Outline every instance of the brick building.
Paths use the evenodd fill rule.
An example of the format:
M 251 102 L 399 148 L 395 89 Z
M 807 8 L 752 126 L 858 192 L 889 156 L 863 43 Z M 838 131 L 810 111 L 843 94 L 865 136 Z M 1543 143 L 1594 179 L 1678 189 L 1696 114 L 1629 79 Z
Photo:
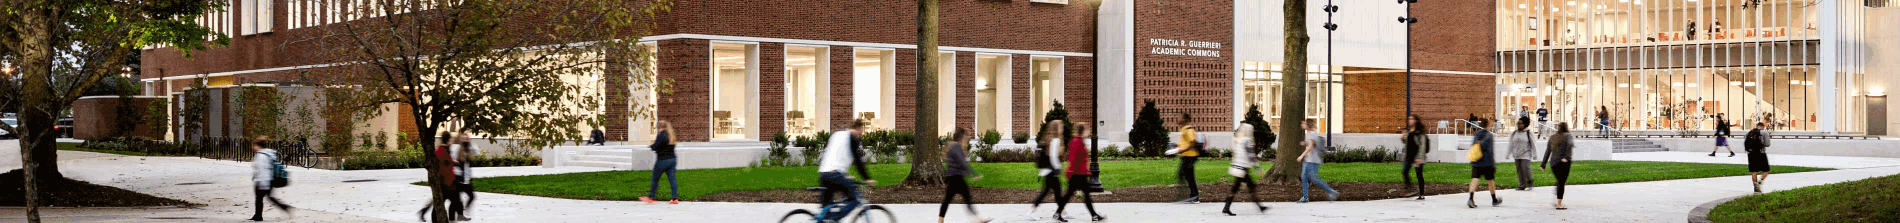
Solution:
M 1283 63 L 1280 1 L 1189 0 L 1167 1 L 1067 1 L 1057 0 L 979 1 L 943 0 L 941 13 L 939 99 L 939 126 L 958 126 L 1003 133 L 1029 132 L 1058 101 L 1069 110 L 1069 120 L 1100 124 L 1104 139 L 1123 141 L 1141 100 L 1156 99 L 1170 127 L 1180 113 L 1193 113 L 1203 130 L 1229 130 L 1251 104 L 1261 104 L 1270 115 L 1278 107 L 1278 64 Z M 913 116 L 916 63 L 914 3 L 905 1 L 760 1 L 708 0 L 679 2 L 658 21 L 658 30 L 641 42 L 655 49 L 657 76 L 674 80 L 674 93 L 663 95 L 608 84 L 605 94 L 631 94 L 631 98 L 610 97 L 602 116 L 625 117 L 630 104 L 656 105 L 659 118 L 673 123 L 685 141 L 758 141 L 778 132 L 799 135 L 826 131 L 847 120 L 866 119 L 878 128 L 909 129 Z M 1310 3 L 1308 27 L 1311 38 L 1309 64 L 1314 64 L 1307 116 L 1324 121 L 1329 132 L 1391 132 L 1405 110 L 1404 54 L 1409 51 L 1414 72 L 1412 108 L 1432 120 L 1493 111 L 1496 61 L 1494 4 L 1419 4 L 1412 12 L 1432 15 L 1410 28 L 1390 20 L 1405 13 L 1405 6 L 1383 2 L 1343 3 L 1333 47 L 1326 46 L 1324 3 Z M 315 64 L 300 60 L 278 47 L 311 32 L 304 28 L 332 23 L 322 8 L 300 0 L 235 0 L 231 9 L 203 22 L 234 37 L 229 47 L 200 52 L 188 60 L 164 48 L 147 50 L 142 73 L 150 94 L 170 97 L 201 78 L 215 87 L 285 79 Z M 610 141 L 644 141 L 650 139 L 651 120 L 618 119 L 604 123 Z M 413 131 L 396 117 L 379 128 Z

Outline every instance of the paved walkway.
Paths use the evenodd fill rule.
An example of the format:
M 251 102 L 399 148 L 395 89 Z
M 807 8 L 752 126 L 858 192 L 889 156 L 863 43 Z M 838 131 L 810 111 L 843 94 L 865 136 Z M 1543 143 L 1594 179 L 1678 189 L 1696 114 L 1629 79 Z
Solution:
M 1248 211 L 1233 217 L 1218 214 L 1222 204 L 1105 203 L 1096 207 L 1114 222 L 1243 222 L 1276 221 L 1478 222 L 1503 220 L 1519 222 L 1682 222 L 1692 207 L 1716 199 L 1750 194 L 1746 176 L 1597 185 L 1571 186 L 1567 195 L 1570 211 L 1551 210 L 1553 187 L 1542 187 L 1532 191 L 1499 191 L 1505 202 L 1501 207 L 1464 208 L 1463 194 L 1432 196 L 1423 201 L 1404 199 L 1355 202 L 1269 203 L 1274 209 L 1264 214 Z M 181 157 L 130 157 L 102 155 L 63 161 L 64 172 L 72 178 L 208 205 L 200 208 L 112 209 L 52 209 L 46 214 L 60 221 L 161 221 L 171 219 L 222 222 L 237 221 L 249 216 L 248 163 Z M 572 200 L 501 194 L 481 193 L 470 216 L 481 222 L 771 222 L 793 208 L 813 208 L 813 204 L 691 202 L 677 205 L 650 205 L 636 202 Z M 424 204 L 426 188 L 408 184 L 423 179 L 420 169 L 355 171 L 336 171 L 293 168 L 293 186 L 279 193 L 289 203 L 305 209 L 292 222 L 416 221 L 415 211 Z M 1846 168 L 1834 171 L 1773 175 L 1763 189 L 1780 190 L 1880 176 L 1900 174 L 1900 159 L 1802 156 L 1776 156 L 1776 164 Z M 1707 157 L 1705 153 L 1662 152 L 1617 154 L 1619 160 L 1639 160 L 1724 163 L 1741 162 L 1741 158 Z M 605 171 L 597 168 L 500 167 L 475 169 L 478 176 L 521 175 Z M 1026 216 L 1027 204 L 979 205 L 978 209 L 1003 222 L 1040 222 Z M 905 222 L 934 222 L 938 205 L 932 204 L 887 205 Z M 0 159 L 19 159 L 11 141 L 0 141 L 0 155 Z M 0 221 L 19 218 L 21 209 L 0 208 Z M 961 207 L 953 207 L 952 222 L 966 221 Z M 1070 213 L 1086 217 L 1079 204 Z M 267 216 L 278 221 L 285 218 L 273 212 Z M 629 185 L 628 191 L 644 191 L 637 185 Z M 1038 215 L 1053 213 L 1047 206 Z

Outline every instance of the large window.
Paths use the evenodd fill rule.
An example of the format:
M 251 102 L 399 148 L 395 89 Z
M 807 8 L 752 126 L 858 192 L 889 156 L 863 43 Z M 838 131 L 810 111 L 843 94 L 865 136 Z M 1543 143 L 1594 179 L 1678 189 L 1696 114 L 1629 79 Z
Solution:
M 1004 55 L 990 55 L 978 54 L 975 61 L 976 75 L 973 87 L 976 93 L 975 114 L 976 118 L 975 131 L 979 132 L 996 131 L 1008 136 L 1012 131 L 1010 124 L 1011 86 L 1011 75 L 1010 56 Z
M 860 49 L 855 51 L 853 90 L 853 109 L 855 118 L 870 122 L 869 129 L 886 129 L 894 127 L 895 101 L 895 54 L 893 50 L 870 49 Z
M 1236 114 L 1245 114 L 1251 105 L 1259 105 L 1260 112 L 1276 125 L 1282 109 L 1281 101 L 1284 96 L 1281 86 L 1284 86 L 1282 69 L 1282 63 L 1242 61 L 1239 77 L 1242 99 L 1241 103 L 1236 105 Z M 1338 74 L 1327 75 L 1328 70 L 1340 68 L 1315 65 L 1309 65 L 1306 86 L 1307 90 L 1306 94 L 1304 119 L 1314 119 L 1320 127 L 1320 132 L 1335 132 L 1344 123 L 1332 120 L 1344 117 L 1339 102 L 1343 100 L 1343 77 Z
M 1802 0 L 1505 0 L 1498 3 L 1498 46 L 1507 49 L 1574 46 L 1600 46 L 1657 43 L 1703 43 L 1781 41 L 1819 38 L 1818 13 L 1824 1 Z
M 822 86 L 829 86 L 828 82 L 829 78 L 829 66 L 827 56 L 828 49 L 821 47 L 808 47 L 790 46 L 786 48 L 785 71 L 785 128 L 788 135 L 795 136 L 804 136 L 827 130 L 828 104 L 821 99 L 827 92 Z
M 1031 111 L 1034 126 L 1040 127 L 1044 122 L 1046 114 L 1053 109 L 1054 104 L 1063 101 L 1063 81 L 1062 58 L 1056 57 L 1032 57 L 1032 86 L 1031 90 L 1032 94 Z
M 756 55 L 757 44 L 715 43 L 712 47 L 712 63 L 711 80 L 712 112 L 710 116 L 712 125 L 713 139 L 757 139 L 757 122 L 758 118 L 757 103 L 757 77 L 758 63 Z

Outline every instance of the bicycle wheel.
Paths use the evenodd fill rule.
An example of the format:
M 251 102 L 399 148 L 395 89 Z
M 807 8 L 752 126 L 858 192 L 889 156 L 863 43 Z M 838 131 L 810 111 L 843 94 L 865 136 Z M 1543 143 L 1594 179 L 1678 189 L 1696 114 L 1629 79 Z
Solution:
M 891 212 L 879 205 L 867 205 L 857 214 L 852 216 L 850 220 L 845 222 L 858 223 L 892 223 L 896 222 L 895 216 Z
M 777 222 L 784 223 L 812 223 L 819 222 L 819 220 L 814 214 L 807 210 L 799 209 L 800 210 L 795 210 L 787 214 L 783 217 Z

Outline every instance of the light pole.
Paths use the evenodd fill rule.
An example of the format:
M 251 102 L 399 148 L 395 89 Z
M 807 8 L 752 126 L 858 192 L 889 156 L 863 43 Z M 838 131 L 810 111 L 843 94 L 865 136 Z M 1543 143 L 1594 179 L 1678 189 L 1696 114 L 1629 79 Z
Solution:
M 1411 25 L 1417 22 L 1417 17 L 1410 15 L 1410 7 L 1418 2 L 1417 0 L 1397 0 L 1398 4 L 1406 5 L 1406 15 L 1397 18 L 1398 22 L 1406 25 L 1406 40 L 1404 52 L 1405 52 L 1405 62 L 1406 98 L 1406 117 L 1413 115 L 1413 102 L 1414 94 L 1412 84 L 1413 77 L 1411 59 L 1411 35 L 1410 31 Z
M 1327 31 L 1327 60 L 1325 64 L 1323 75 L 1327 76 L 1323 83 L 1327 104 L 1322 110 L 1326 112 L 1327 122 L 1328 127 L 1333 123 L 1338 121 L 1332 115 L 1331 107 L 1336 103 L 1332 99 L 1331 95 L 1332 80 L 1334 71 L 1332 67 L 1334 64 L 1333 57 L 1334 53 L 1333 44 L 1333 33 L 1338 28 L 1337 24 L 1333 23 L 1333 16 L 1338 11 L 1339 7 L 1333 4 L 1332 0 L 1328 0 L 1328 3 L 1322 8 L 1328 15 L 1328 20 L 1323 26 Z M 1334 130 L 1329 128 L 1326 128 L 1327 139 L 1332 139 Z M 1331 147 L 1331 142 L 1326 146 Z

